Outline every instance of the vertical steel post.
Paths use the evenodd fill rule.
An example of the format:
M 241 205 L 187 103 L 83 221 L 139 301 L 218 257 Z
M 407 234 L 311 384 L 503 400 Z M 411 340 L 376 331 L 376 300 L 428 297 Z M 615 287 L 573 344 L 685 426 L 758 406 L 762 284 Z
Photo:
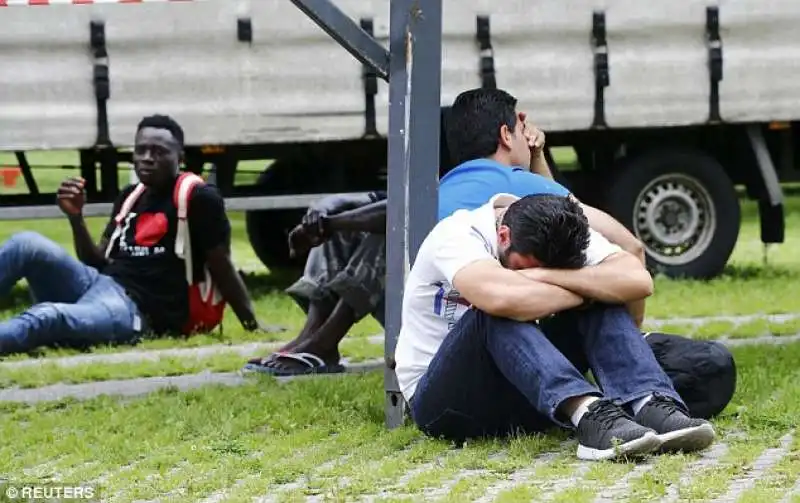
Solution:
M 406 275 L 424 238 L 436 222 L 438 203 L 437 195 L 440 147 L 442 0 L 390 0 L 390 46 L 388 52 L 329 0 L 289 0 L 359 61 L 373 68 L 379 77 L 389 81 L 388 209 L 387 214 L 387 269 L 385 357 L 386 425 L 391 428 L 402 424 L 404 416 L 404 403 L 394 371 L 394 351 L 400 328 L 403 291 Z
M 438 203 L 438 180 L 441 89 L 441 46 L 442 0 L 391 0 L 390 24 L 388 186 L 387 235 L 387 266 L 385 356 L 386 426 L 392 428 L 402 425 L 405 406 L 394 371 L 394 351 L 400 328 L 403 291 L 406 275 L 425 236 L 436 222 Z

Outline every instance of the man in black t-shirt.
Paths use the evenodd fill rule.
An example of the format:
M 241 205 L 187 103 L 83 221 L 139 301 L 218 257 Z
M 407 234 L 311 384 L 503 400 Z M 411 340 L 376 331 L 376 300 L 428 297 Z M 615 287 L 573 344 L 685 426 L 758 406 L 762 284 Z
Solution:
M 115 217 L 135 186 L 124 188 L 114 205 L 114 211 L 98 245 L 94 244 L 82 215 L 85 198 L 82 179 L 68 179 L 58 189 L 58 204 L 69 220 L 79 261 L 70 256 L 59 245 L 36 233 L 26 232 L 15 234 L 0 249 L 0 295 L 6 294 L 19 279 L 25 278 L 37 303 L 21 315 L 0 324 L 0 354 L 28 351 L 42 345 L 85 346 L 103 343 L 135 343 L 145 331 L 159 334 L 181 332 L 189 316 L 188 288 L 184 261 L 175 254 L 178 219 L 173 196 L 183 152 L 183 129 L 172 119 L 164 115 L 143 118 L 137 129 L 133 156 L 135 173 L 145 188 L 118 226 Z M 221 196 L 213 186 L 201 184 L 193 189 L 189 203 L 188 220 L 195 278 L 202 278 L 203 268 L 207 267 L 214 282 L 245 328 L 252 331 L 260 328 L 247 292 L 230 259 L 230 226 Z
M 356 322 L 370 314 L 383 326 L 385 318 L 386 230 L 386 214 L 387 194 L 383 190 L 365 194 L 329 196 L 311 205 L 301 222 L 291 233 L 289 245 L 292 254 L 308 253 L 303 276 L 286 290 L 307 314 L 307 321 L 298 336 L 271 355 L 249 359 L 244 369 L 276 375 L 292 375 L 312 373 L 335 373 L 345 371 L 340 362 L 339 343 Z M 449 107 L 441 107 L 439 177 L 443 176 L 453 167 L 444 135 Z

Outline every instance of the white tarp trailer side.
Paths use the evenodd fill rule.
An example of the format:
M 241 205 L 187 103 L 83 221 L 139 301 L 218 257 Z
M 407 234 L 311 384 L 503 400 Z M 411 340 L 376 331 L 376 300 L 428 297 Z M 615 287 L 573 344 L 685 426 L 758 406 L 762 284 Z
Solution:
M 96 138 L 96 106 L 92 78 L 93 59 L 88 44 L 90 20 L 103 20 L 109 57 L 111 98 L 107 101 L 110 139 L 116 146 L 130 146 L 135 125 L 142 116 L 156 112 L 172 114 L 184 125 L 189 145 L 320 141 L 359 138 L 363 132 L 364 99 L 360 65 L 287 0 L 203 0 L 123 2 L 74 0 L 79 3 L 32 0 L 48 6 L 21 7 L 31 0 L 6 0 L 8 6 L 0 11 L 0 90 L 0 150 L 91 148 Z M 800 118 L 800 104 L 794 87 L 800 77 L 800 2 L 793 0 L 535 0 L 505 0 L 501 8 L 487 0 L 448 0 L 444 1 L 442 103 L 448 105 L 461 90 L 482 84 L 476 71 L 475 16 L 490 14 L 496 73 L 501 86 L 519 98 L 520 104 L 544 130 L 567 131 L 592 127 L 595 85 L 592 46 L 588 43 L 594 9 L 605 11 L 613 82 L 605 91 L 605 115 L 609 128 L 656 127 L 701 124 L 707 120 L 709 99 L 707 49 L 703 28 L 707 5 L 722 6 L 721 34 L 725 43 L 724 76 L 719 88 L 722 119 L 728 122 L 762 122 Z M 335 3 L 352 18 L 373 17 L 377 37 L 385 41 L 388 31 L 388 2 L 384 0 L 340 0 Z M 378 132 L 386 133 L 389 88 L 380 80 L 376 106 Z M 240 42 L 237 37 L 238 19 L 252 20 L 252 42 Z
M 476 41 L 476 17 L 485 15 L 491 22 L 491 53 L 497 85 L 516 96 L 522 109 L 553 138 L 590 138 L 588 156 L 608 163 L 603 190 L 610 200 L 609 211 L 632 228 L 648 247 L 649 257 L 669 273 L 703 276 L 721 271 L 738 236 L 738 204 L 731 182 L 754 180 L 765 188 L 767 206 L 761 222 L 772 221 L 769 242 L 783 242 L 781 195 L 775 168 L 775 154 L 763 139 L 767 124 L 780 122 L 783 163 L 791 163 L 793 125 L 800 117 L 796 86 L 800 76 L 800 3 L 796 0 L 504 0 L 502 4 L 489 0 L 443 0 L 441 103 L 448 106 L 459 92 L 483 85 L 480 63 L 484 54 Z M 131 147 L 135 126 L 142 116 L 154 113 L 171 114 L 185 127 L 187 146 L 202 146 L 293 145 L 303 148 L 364 139 L 366 104 L 362 65 L 287 0 L 0 0 L 0 151 L 91 149 L 98 144 L 99 117 L 93 77 L 96 62 L 89 42 L 91 21 L 102 23 L 108 55 L 110 95 L 107 104 L 108 141 L 118 148 Z M 388 43 L 389 0 L 332 0 L 353 19 L 372 18 L 376 39 Z M 288 188 L 306 194 L 232 199 L 232 209 L 299 208 L 314 197 L 307 187 Z M 719 8 L 719 31 L 724 55 L 715 96 L 707 8 Z M 388 86 L 378 79 L 374 121 L 379 135 L 387 134 Z M 677 201 L 687 229 L 657 231 L 658 215 Z M 269 222 L 285 221 L 271 214 L 258 220 L 251 211 L 247 227 L 266 234 L 261 242 L 275 242 Z M 683 144 L 688 136 L 699 138 L 720 126 L 734 134 L 715 144 Z M 598 94 L 598 60 L 607 52 L 610 82 Z M 678 149 L 666 156 L 652 150 L 653 139 L 636 143 L 649 133 Z M 306 166 L 283 162 L 280 169 L 301 174 L 292 178 L 315 179 Z M 599 21 L 605 27 L 605 46 L 598 48 L 591 40 Z M 40 207 L 35 216 L 47 216 L 56 209 Z M 313 194 L 340 189 L 311 187 Z M 614 152 L 595 155 L 610 144 Z

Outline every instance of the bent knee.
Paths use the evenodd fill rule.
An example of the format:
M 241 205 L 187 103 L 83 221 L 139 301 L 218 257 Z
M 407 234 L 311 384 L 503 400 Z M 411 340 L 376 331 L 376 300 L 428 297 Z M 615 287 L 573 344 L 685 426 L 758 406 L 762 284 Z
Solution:
M 26 310 L 24 314 L 39 319 L 54 320 L 64 318 L 65 314 L 64 307 L 66 305 L 52 302 L 42 302 L 32 306 Z
M 18 252 L 30 257 L 41 258 L 45 258 L 50 256 L 64 254 L 66 253 L 61 246 L 45 236 L 35 231 L 22 231 L 12 235 L 6 242 L 4 246 L 11 247 Z
M 53 241 L 39 233 L 34 231 L 30 231 L 26 230 L 15 233 L 6 241 L 6 246 L 15 246 L 13 247 L 29 250 L 35 250 L 45 248 L 58 247 Z
M 13 234 L 8 238 L 7 243 L 24 244 L 35 243 L 45 241 L 50 241 L 45 237 L 36 231 L 24 230 L 25 231 L 20 231 Z

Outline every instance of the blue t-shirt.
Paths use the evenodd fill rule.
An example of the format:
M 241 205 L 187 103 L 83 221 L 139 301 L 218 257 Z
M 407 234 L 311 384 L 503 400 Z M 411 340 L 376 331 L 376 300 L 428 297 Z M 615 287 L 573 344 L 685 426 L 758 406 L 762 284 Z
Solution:
M 477 159 L 460 164 L 441 178 L 438 193 L 439 204 L 438 211 L 438 221 L 443 219 L 460 209 L 472 210 L 485 204 L 497 193 L 508 193 L 521 198 L 533 194 L 549 194 L 566 196 L 570 193 L 565 187 L 554 181 L 542 176 L 517 167 L 509 167 L 488 159 Z

